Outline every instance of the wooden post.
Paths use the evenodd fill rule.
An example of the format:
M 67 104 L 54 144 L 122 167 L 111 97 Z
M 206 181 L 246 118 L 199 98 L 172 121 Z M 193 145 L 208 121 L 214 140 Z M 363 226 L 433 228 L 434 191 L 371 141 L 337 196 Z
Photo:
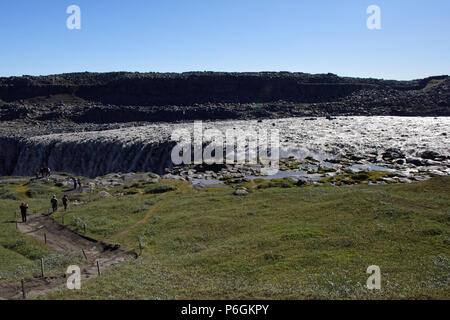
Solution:
M 82 251 L 82 252 L 86 261 L 88 260 L 87 257 L 86 253 L 85 252 L 83 248 Z
M 100 269 L 99 262 L 97 259 L 97 268 L 98 274 L 100 277 L 101 274 Z
M 45 277 L 44 268 L 44 260 L 45 259 L 41 258 L 41 275 L 43 279 Z
M 47 244 L 47 240 L 46 233 L 44 233 L 44 243 Z
M 140 257 L 142 254 L 142 245 L 140 240 L 139 239 L 139 243 Z
M 18 224 L 17 220 L 15 221 L 16 229 L 18 229 Z
M 22 291 L 23 299 L 26 299 L 26 293 L 25 288 L 24 279 L 21 280 Z
M 84 233 L 86 233 L 86 224 L 84 221 L 83 226 Z

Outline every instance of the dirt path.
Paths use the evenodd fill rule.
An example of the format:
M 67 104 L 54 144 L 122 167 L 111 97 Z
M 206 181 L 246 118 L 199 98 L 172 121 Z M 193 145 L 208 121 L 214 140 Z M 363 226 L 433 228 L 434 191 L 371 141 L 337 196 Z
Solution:
M 58 252 L 63 252 L 72 251 L 80 253 L 84 250 L 88 259 L 80 265 L 81 273 L 81 281 L 82 285 L 86 281 L 98 276 L 97 265 L 98 260 L 101 272 L 110 267 L 126 260 L 134 259 L 138 256 L 134 251 L 130 251 L 119 248 L 113 248 L 112 246 L 72 231 L 65 227 L 58 224 L 47 215 L 40 214 L 29 218 L 27 223 L 18 223 L 19 231 L 44 242 L 44 232 L 47 240 L 47 245 Z M 66 287 L 66 274 L 62 275 L 42 278 L 25 279 L 25 287 L 28 299 L 30 298 Z M 22 299 L 22 291 L 20 281 L 13 283 L 9 283 L 0 285 L 0 299 Z

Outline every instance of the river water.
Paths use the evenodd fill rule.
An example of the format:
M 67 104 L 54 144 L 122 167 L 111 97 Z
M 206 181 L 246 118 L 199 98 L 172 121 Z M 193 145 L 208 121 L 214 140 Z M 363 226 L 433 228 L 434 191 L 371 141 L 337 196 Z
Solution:
M 214 128 L 225 135 L 227 129 L 259 132 L 262 128 L 268 131 L 278 129 L 280 145 L 280 157 L 294 156 L 298 158 L 312 157 L 321 160 L 349 157 L 362 158 L 372 165 L 381 165 L 383 152 L 390 148 L 400 149 L 406 157 L 417 158 L 423 151 L 433 151 L 444 157 L 450 157 L 450 117 L 392 117 L 388 116 L 364 117 L 348 117 L 344 116 L 329 120 L 325 118 L 291 118 L 256 121 L 210 121 L 201 123 L 202 131 Z M 185 129 L 193 133 L 194 122 L 188 123 L 157 123 L 143 126 L 100 131 L 52 134 L 23 138 L 16 146 L 17 150 L 5 152 L 15 158 L 5 160 L 13 163 L 13 168 L 9 174 L 18 175 L 32 175 L 41 165 L 47 165 L 54 170 L 63 171 L 94 177 L 113 172 L 142 172 L 146 171 L 163 172 L 164 168 L 173 166 L 170 154 L 175 142 L 170 139 L 174 130 Z M 434 164 L 446 172 L 449 163 L 448 159 Z

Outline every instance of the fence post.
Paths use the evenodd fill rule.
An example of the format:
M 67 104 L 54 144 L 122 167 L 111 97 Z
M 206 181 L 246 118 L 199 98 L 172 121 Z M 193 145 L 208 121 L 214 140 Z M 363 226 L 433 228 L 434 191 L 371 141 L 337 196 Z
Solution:
M 24 280 L 23 278 L 21 281 L 22 291 L 23 300 L 24 299 L 26 299 L 26 294 Z
M 44 268 L 44 260 L 45 259 L 41 258 L 41 274 L 43 279 L 45 277 Z
M 100 277 L 101 274 L 100 269 L 99 262 L 97 259 L 97 268 L 98 274 Z
M 142 253 L 142 246 L 140 238 L 139 240 L 139 248 L 140 254 L 139 254 L 141 257 Z
M 87 256 L 83 248 L 82 251 L 82 252 L 86 261 L 88 260 Z
M 47 240 L 46 233 L 44 233 L 44 243 L 47 244 Z

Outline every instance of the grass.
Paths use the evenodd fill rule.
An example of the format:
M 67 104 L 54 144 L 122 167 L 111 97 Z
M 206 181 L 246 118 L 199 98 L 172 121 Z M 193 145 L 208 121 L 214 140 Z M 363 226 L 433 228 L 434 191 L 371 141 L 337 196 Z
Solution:
M 177 190 L 159 194 L 124 195 L 113 199 L 99 199 L 66 214 L 71 225 L 75 216 L 88 221 L 87 232 L 93 237 L 106 238 L 124 230 L 129 230 L 116 240 L 137 251 L 139 240 L 144 246 L 143 254 L 139 259 L 122 264 L 107 271 L 100 277 L 85 283 L 80 291 L 63 290 L 45 295 L 43 299 L 294 299 L 422 299 L 432 298 L 448 299 L 450 267 L 449 257 L 450 189 L 450 177 L 444 177 L 411 184 L 296 187 L 288 181 L 255 181 L 256 185 L 269 183 L 270 187 L 253 187 L 249 195 L 242 197 L 232 196 L 233 189 L 209 189 L 194 191 L 187 184 L 177 181 L 166 183 L 175 185 Z M 381 267 L 382 290 L 370 291 L 364 287 L 367 279 L 366 268 L 371 265 L 377 265 Z
M 64 216 L 64 224 L 75 230 L 100 239 L 104 239 L 109 236 L 113 235 L 121 230 L 129 227 L 144 217 L 149 208 L 154 204 L 154 200 L 149 197 L 127 195 L 115 198 L 104 198 L 93 201 L 87 205 L 74 208 L 66 212 L 61 211 L 51 216 L 56 220 L 61 223 L 61 217 Z
M 396 176 L 391 172 L 379 171 L 367 171 L 353 172 L 352 170 L 348 170 L 348 172 L 324 178 L 318 181 L 324 183 L 333 183 L 338 186 L 348 184 L 375 182 L 381 181 L 385 178 L 388 178 Z

